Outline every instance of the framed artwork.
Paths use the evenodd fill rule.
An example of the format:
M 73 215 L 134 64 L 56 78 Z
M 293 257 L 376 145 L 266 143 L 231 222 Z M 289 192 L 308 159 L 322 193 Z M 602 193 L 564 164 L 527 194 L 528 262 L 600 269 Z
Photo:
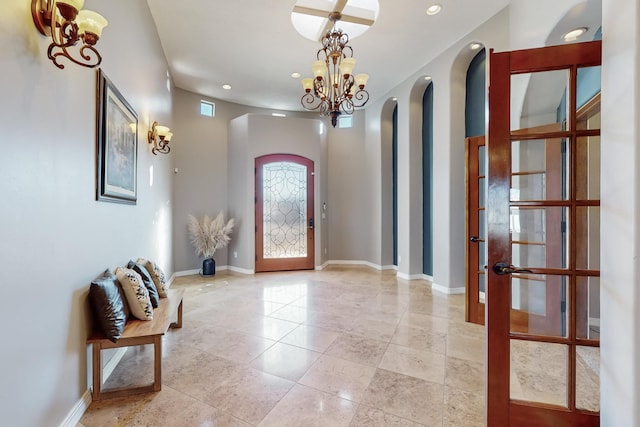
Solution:
M 96 200 L 130 204 L 136 204 L 137 196 L 137 132 L 138 120 L 135 112 L 113 84 L 100 69 L 98 73 L 97 122 L 97 175 Z

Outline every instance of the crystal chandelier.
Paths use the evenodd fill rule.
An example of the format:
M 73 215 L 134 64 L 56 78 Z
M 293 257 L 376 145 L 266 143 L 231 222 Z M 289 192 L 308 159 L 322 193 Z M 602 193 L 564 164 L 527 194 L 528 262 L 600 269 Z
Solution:
M 306 109 L 312 111 L 319 110 L 321 114 L 331 117 L 332 127 L 336 126 L 338 118 L 343 113 L 348 115 L 353 114 L 354 110 L 365 105 L 369 99 L 369 93 L 364 89 L 369 77 L 367 74 L 352 75 L 357 60 L 353 57 L 353 50 L 348 44 L 349 36 L 341 30 L 336 28 L 336 22 L 342 18 L 341 12 L 332 12 L 328 18 L 335 24 L 322 38 L 322 48 L 317 51 L 317 60 L 312 63 L 314 78 L 305 78 L 301 82 L 305 92 L 301 99 L 302 106 Z

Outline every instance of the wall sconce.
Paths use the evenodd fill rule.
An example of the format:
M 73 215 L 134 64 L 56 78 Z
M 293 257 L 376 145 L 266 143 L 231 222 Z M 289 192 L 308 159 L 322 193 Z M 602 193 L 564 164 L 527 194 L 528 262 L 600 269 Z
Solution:
M 161 153 L 166 154 L 170 152 L 169 144 L 173 135 L 169 128 L 165 126 L 158 125 L 158 122 L 154 121 L 151 128 L 148 132 L 148 140 L 149 144 L 153 144 L 152 153 L 156 156 L 158 152 Z
M 103 59 L 94 46 L 100 38 L 103 29 L 109 22 L 97 13 L 87 10 L 81 10 L 85 0 L 32 0 L 31 8 L 33 20 L 37 29 L 45 36 L 51 36 L 52 42 L 48 49 L 48 56 L 58 68 L 63 69 L 65 65 L 58 63 L 58 57 L 62 56 L 79 65 L 92 68 L 98 66 Z M 69 48 L 74 46 L 80 41 L 83 45 L 71 52 Z

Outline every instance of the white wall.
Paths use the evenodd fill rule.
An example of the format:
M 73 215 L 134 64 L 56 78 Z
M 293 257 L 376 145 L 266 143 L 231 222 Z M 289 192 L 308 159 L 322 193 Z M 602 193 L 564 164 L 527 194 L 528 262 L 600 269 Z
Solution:
M 0 16 L 0 67 L 2 71 L 0 82 L 0 122 L 3 136 L 0 140 L 0 167 L 3 184 L 0 188 L 0 257 L 3 273 L 0 306 L 4 325 L 2 350 L 0 354 L 0 410 L 3 425 L 49 426 L 60 424 L 87 389 L 87 294 L 89 282 L 106 268 L 114 268 L 139 255 L 154 259 L 171 275 L 173 269 L 171 227 L 171 156 L 153 156 L 145 139 L 151 121 L 170 122 L 172 111 L 171 95 L 167 88 L 165 60 L 146 3 L 123 0 L 102 1 L 87 0 L 86 7 L 104 15 L 110 22 L 97 47 L 103 56 L 102 69 L 138 113 L 139 120 L 138 143 L 138 203 L 134 206 L 95 201 L 96 151 L 96 71 L 65 62 L 65 70 L 57 69 L 47 57 L 47 40 L 34 28 L 28 0 L 3 0 Z M 151 167 L 154 179 L 150 185 Z
M 601 107 L 602 111 L 601 158 L 601 364 L 601 426 L 640 426 L 640 393 L 637 388 L 640 383 L 639 353 L 640 339 L 640 306 L 638 248 L 640 241 L 640 196 L 638 186 L 638 172 L 640 168 L 640 135 L 637 122 L 640 115 L 640 96 L 638 82 L 640 71 L 639 57 L 640 49 L 640 7 L 636 0 L 603 0 L 603 51 Z

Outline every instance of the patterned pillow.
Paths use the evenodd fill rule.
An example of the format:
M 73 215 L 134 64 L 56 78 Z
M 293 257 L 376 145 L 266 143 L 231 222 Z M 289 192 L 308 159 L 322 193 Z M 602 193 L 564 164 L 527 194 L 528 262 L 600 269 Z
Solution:
M 131 269 L 118 267 L 115 272 L 117 278 L 120 282 L 123 288 L 133 316 L 141 320 L 153 320 L 153 308 L 149 297 L 149 293 L 140 275 Z
M 160 297 L 166 298 L 169 287 L 167 283 L 166 277 L 164 273 L 160 267 L 155 263 L 151 261 L 144 258 L 138 258 L 136 262 L 146 267 L 158 291 Z
M 139 274 L 149 293 L 149 297 L 151 302 L 154 309 L 158 307 L 159 303 L 159 295 L 155 285 L 152 279 L 149 274 L 148 270 L 141 264 L 137 263 L 133 261 L 129 261 L 126 267 L 133 270 Z

